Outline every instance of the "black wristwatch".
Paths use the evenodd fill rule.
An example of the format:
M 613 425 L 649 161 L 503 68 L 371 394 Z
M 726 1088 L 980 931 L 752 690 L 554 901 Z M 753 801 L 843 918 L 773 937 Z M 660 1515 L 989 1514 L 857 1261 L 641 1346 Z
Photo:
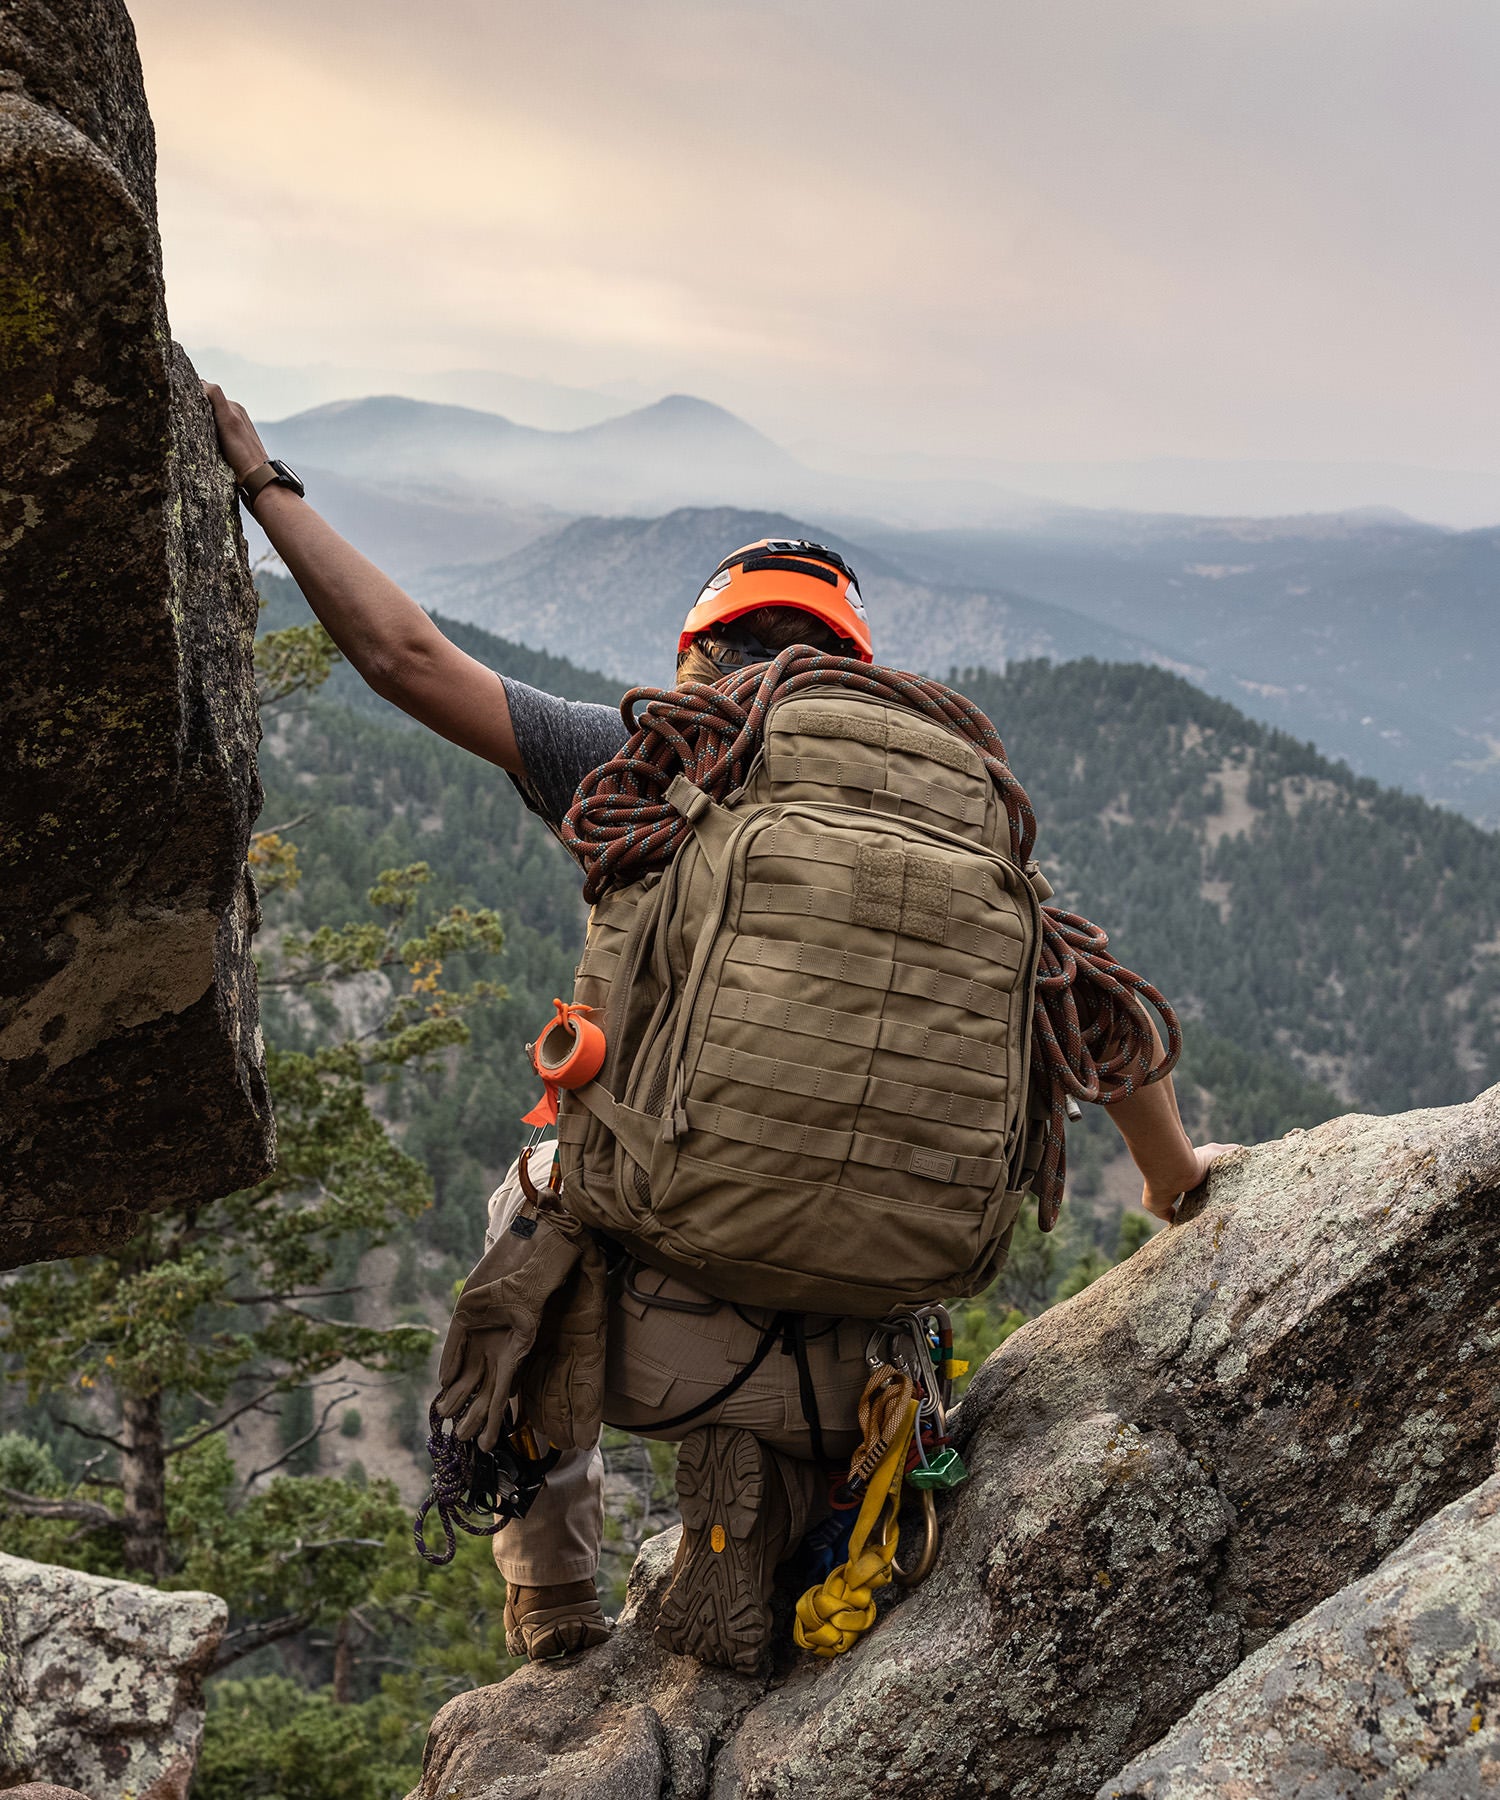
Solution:
M 249 510 L 253 510 L 253 502 L 263 490 L 271 485 L 287 486 L 299 497 L 305 497 L 304 485 L 293 469 L 284 461 L 271 459 L 248 473 L 236 486 L 241 503 Z

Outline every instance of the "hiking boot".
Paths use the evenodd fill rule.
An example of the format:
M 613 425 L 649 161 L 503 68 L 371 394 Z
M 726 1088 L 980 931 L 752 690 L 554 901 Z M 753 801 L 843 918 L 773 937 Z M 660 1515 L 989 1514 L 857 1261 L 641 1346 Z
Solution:
M 682 1442 L 677 1469 L 677 1493 L 684 1526 L 671 1582 L 662 1600 L 654 1635 L 666 1649 L 749 1674 L 757 1670 L 769 1644 L 771 1620 L 770 1598 L 776 1565 L 795 1543 L 806 1513 L 806 1495 L 789 1493 L 776 1457 L 748 1431 L 723 1425 L 696 1430 Z
M 584 1580 L 565 1584 L 507 1587 L 504 1620 L 507 1651 L 513 1655 L 525 1655 L 530 1661 L 555 1660 L 584 1651 L 607 1640 L 611 1628 L 600 1607 L 594 1581 Z

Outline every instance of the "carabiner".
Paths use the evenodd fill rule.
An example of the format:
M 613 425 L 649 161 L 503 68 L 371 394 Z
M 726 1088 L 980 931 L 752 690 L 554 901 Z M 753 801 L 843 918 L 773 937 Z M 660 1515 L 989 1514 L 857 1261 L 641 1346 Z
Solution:
M 927 1578 L 935 1564 L 939 1547 L 939 1529 L 934 1494 L 929 1488 L 922 1491 L 922 1507 L 925 1530 L 925 1542 L 915 1565 L 909 1570 L 902 1567 L 898 1560 L 892 1566 L 895 1581 L 904 1588 L 914 1588 Z

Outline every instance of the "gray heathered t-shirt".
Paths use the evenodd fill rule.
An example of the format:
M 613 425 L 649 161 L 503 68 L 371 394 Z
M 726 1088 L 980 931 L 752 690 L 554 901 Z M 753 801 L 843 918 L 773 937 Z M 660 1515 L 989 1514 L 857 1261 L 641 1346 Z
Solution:
M 586 775 L 616 755 L 629 738 L 619 710 L 604 705 L 568 700 L 502 676 L 515 735 L 527 776 L 511 778 L 526 805 L 556 830 L 570 807 L 578 784 Z

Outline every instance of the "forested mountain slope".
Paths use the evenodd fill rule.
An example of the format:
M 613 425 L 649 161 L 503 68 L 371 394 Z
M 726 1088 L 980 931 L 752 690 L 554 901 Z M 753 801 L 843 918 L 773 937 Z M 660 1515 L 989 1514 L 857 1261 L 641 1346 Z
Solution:
M 1126 961 L 1149 973 L 1211 1032 L 1259 1054 L 1280 1054 L 1336 1088 L 1347 1103 L 1383 1112 L 1470 1098 L 1500 1074 L 1500 839 L 1456 815 L 1368 781 L 1161 670 L 1086 662 L 1013 667 L 1003 678 L 976 671 L 956 679 L 994 718 L 1041 818 L 1038 852 L 1069 902 L 1108 926 Z

